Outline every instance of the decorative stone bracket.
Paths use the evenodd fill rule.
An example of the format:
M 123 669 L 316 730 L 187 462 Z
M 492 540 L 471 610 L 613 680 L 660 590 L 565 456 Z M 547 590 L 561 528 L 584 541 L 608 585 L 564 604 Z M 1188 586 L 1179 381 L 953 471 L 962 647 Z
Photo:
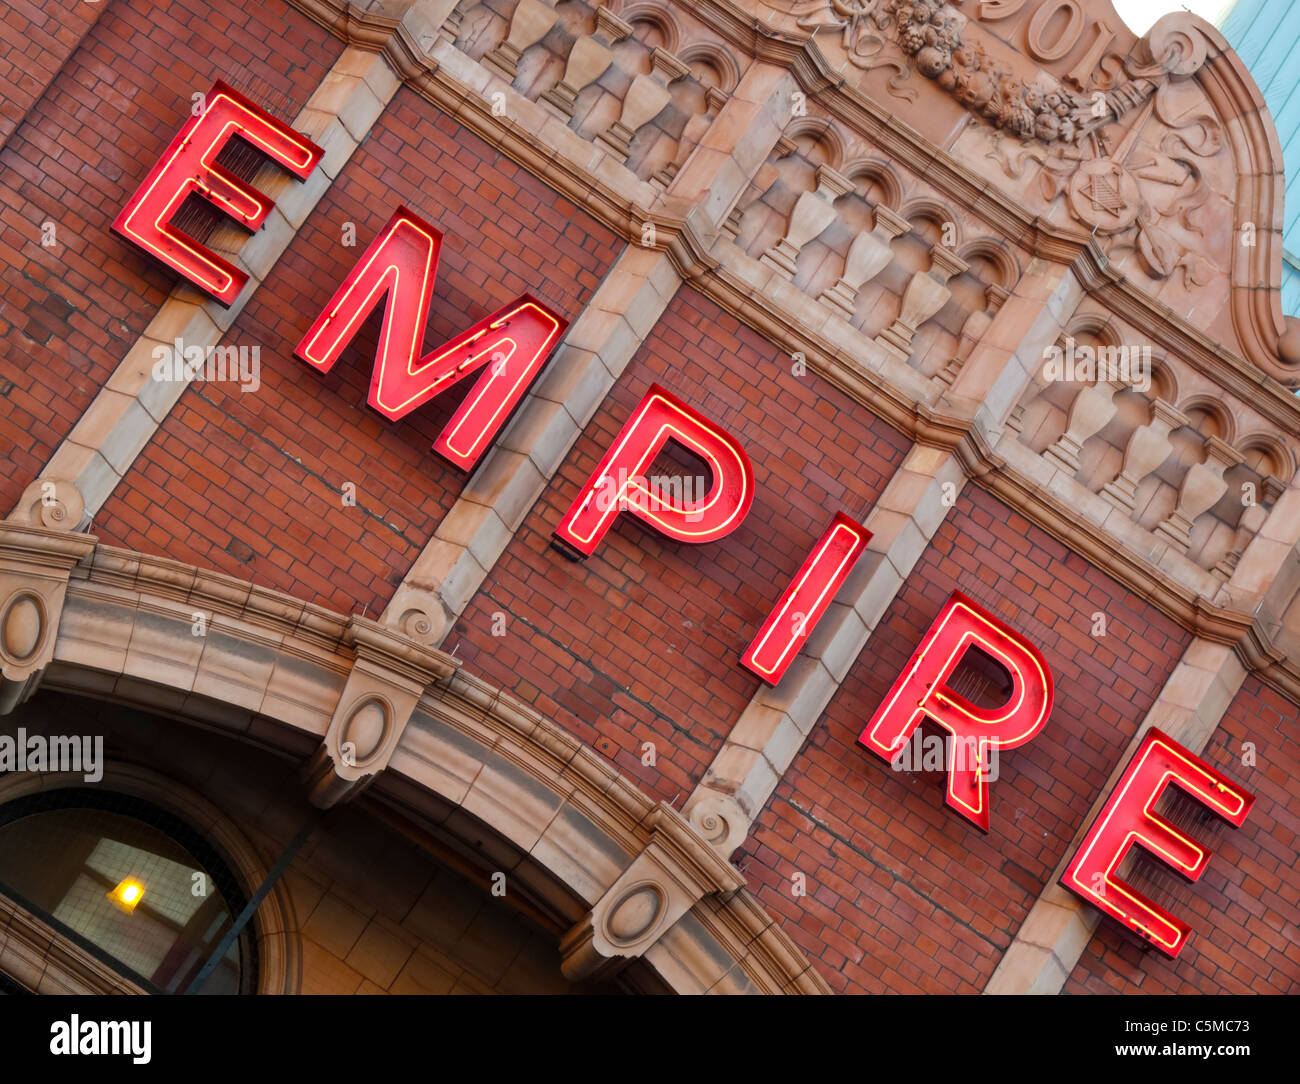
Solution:
M 761 263 L 774 268 L 792 280 L 796 272 L 796 262 L 803 247 L 821 234 L 838 217 L 834 205 L 837 199 L 854 191 L 853 182 L 828 165 L 820 165 L 816 172 L 816 188 L 801 194 L 795 204 L 785 234 L 760 259 Z
M 422 646 L 378 622 L 355 616 L 349 619 L 345 642 L 356 651 L 355 661 L 323 740 L 303 771 L 310 801 L 319 808 L 328 808 L 352 798 L 372 782 L 390 760 L 420 698 L 428 685 L 452 675 L 460 662 L 438 650 Z
M 935 380 L 945 387 L 951 387 L 962 368 L 991 326 L 997 313 L 1010 295 L 1008 290 L 997 284 L 989 284 L 985 291 L 986 308 L 970 312 L 959 333 L 957 348 L 953 356 L 935 376 Z
M 1101 496 L 1130 515 L 1135 509 L 1137 488 L 1141 482 L 1167 460 L 1173 449 L 1170 433 L 1191 423 L 1186 416 L 1164 401 L 1156 398 L 1152 404 L 1152 418 L 1149 423 L 1136 429 L 1127 444 L 1119 474 L 1102 488 Z
M 1246 548 L 1263 526 L 1275 504 L 1286 488 L 1285 483 L 1274 477 L 1269 476 L 1262 479 L 1260 495 L 1255 502 L 1246 507 L 1241 517 L 1230 549 L 1216 565 L 1214 571 L 1225 578 L 1230 578 L 1238 566 Z
M 1119 407 L 1115 400 L 1116 395 L 1128 386 L 1124 381 L 1113 380 L 1086 384 L 1075 397 L 1068 413 L 1066 431 L 1043 453 L 1045 458 L 1072 477 L 1081 469 L 1080 455 L 1084 444 L 1106 427 L 1118 412 Z
M 1186 552 L 1190 545 L 1190 534 L 1196 519 L 1216 504 L 1228 489 L 1223 476 L 1226 470 L 1243 461 L 1243 456 L 1233 448 L 1218 438 L 1212 436 L 1206 439 L 1206 461 L 1192 465 L 1185 476 L 1179 491 L 1176 507 L 1165 520 L 1156 527 L 1156 534 L 1171 543 L 1181 552 Z
M 90 535 L 0 521 L 0 715 L 7 714 L 35 692 L 44 669 L 51 661 L 71 570 L 93 552 L 98 540 Z M 21 507 L 28 506 L 26 493 Z
M 733 892 L 743 886 L 743 878 L 720 854 L 705 846 L 672 809 L 661 803 L 644 821 L 652 830 L 651 840 L 588 913 L 561 940 L 562 971 L 571 982 L 609 976 L 634 958 L 642 957 L 685 914 L 707 895 Z
M 843 273 L 836 283 L 821 294 L 819 300 L 837 309 L 846 319 L 851 317 L 858 294 L 864 285 L 887 267 L 892 259 L 891 240 L 909 231 L 910 223 L 882 203 L 875 206 L 873 228 L 868 232 L 859 233 L 849 248 Z

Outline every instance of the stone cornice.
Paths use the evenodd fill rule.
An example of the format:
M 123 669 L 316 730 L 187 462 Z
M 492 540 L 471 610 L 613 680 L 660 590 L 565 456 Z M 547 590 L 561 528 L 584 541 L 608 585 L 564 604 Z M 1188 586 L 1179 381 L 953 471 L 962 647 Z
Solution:
M 1300 439 L 1300 401 L 1274 379 L 1214 341 L 1114 269 L 1094 241 L 1081 232 L 1053 225 L 1030 213 L 991 182 L 970 174 L 955 157 L 931 144 L 832 70 L 813 39 L 796 39 L 780 34 L 726 0 L 709 0 L 692 12 L 733 44 L 751 51 L 757 59 L 788 68 L 802 89 L 837 118 L 876 143 L 903 166 L 983 220 L 1010 242 L 1045 260 L 1071 264 L 1084 287 L 1163 350 L 1173 353 L 1257 410 L 1284 431 Z M 704 279 L 709 268 L 706 240 L 679 211 L 642 207 L 541 142 L 509 117 L 492 117 L 489 103 L 454 80 L 419 49 L 400 22 L 358 12 L 345 0 L 287 0 L 340 38 L 386 52 L 410 87 L 540 177 L 628 241 L 638 243 L 644 223 L 651 222 L 664 234 L 653 247 L 667 251 L 685 278 Z

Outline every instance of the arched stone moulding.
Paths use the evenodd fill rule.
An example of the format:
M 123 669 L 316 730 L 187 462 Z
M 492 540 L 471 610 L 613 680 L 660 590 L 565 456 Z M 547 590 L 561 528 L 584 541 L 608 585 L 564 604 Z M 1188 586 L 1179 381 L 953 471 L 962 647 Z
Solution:
M 647 798 L 596 753 L 546 719 L 457 667 L 457 661 L 378 623 L 339 614 L 271 590 L 170 560 L 96 544 L 94 537 L 0 523 L 0 578 L 57 558 L 68 566 L 61 604 L 49 612 L 51 659 L 41 675 L 44 687 L 126 704 L 272 748 L 303 762 L 308 796 L 321 807 L 352 798 L 363 790 L 482 855 L 485 842 L 503 871 L 515 870 L 521 883 L 559 900 L 552 910 L 573 924 L 562 940 L 565 973 L 574 979 L 609 974 L 639 958 L 673 989 L 685 992 L 829 992 L 827 984 L 744 888 L 742 878 L 675 809 Z M 356 748 L 346 757 L 341 746 L 350 739 Z
M 170 813 L 202 835 L 225 860 L 246 898 L 252 895 L 269 872 L 275 857 L 266 855 L 213 803 L 167 776 L 142 766 L 108 759 L 103 766 L 103 777 L 98 786 L 105 790 L 136 797 Z M 261 904 L 254 919 L 257 939 L 259 994 L 297 994 L 301 984 L 301 954 L 298 940 L 286 933 L 301 928 L 284 881 L 278 881 Z M 77 777 L 58 772 L 26 773 L 0 775 L 0 805 L 36 792 L 56 790 L 78 785 Z

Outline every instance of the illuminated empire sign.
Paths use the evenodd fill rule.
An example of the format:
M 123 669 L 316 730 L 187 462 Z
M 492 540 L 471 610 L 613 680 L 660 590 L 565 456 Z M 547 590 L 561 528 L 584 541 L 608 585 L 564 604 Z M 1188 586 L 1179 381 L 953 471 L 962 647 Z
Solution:
M 473 469 L 540 372 L 568 322 L 525 294 L 431 352 L 421 355 L 443 235 L 409 210 L 400 207 L 353 267 L 296 347 L 296 355 L 319 372 L 328 372 L 376 306 L 383 304 L 383 318 L 368 397 L 370 407 L 397 421 L 470 375 L 479 378 L 436 440 L 434 450 L 464 471 Z M 1038 649 L 959 592 L 952 594 L 859 738 L 867 750 L 892 763 L 925 719 L 948 731 L 947 804 L 981 831 L 989 831 L 991 756 L 1028 743 L 1043 730 L 1053 705 L 1053 676 Z M 725 537 L 743 522 L 753 502 L 756 481 L 747 455 L 732 435 L 665 390 L 654 385 L 640 402 L 553 532 L 558 543 L 579 559 L 592 556 L 619 515 L 632 515 L 668 538 L 703 545 Z M 322 150 L 221 83 L 215 84 L 201 113 L 186 123 L 112 225 L 117 232 L 226 305 L 234 303 L 249 276 L 173 227 L 172 220 L 189 195 L 197 194 L 252 231 L 264 222 L 274 202 L 215 163 L 217 155 L 237 135 L 304 181 L 320 161 Z M 1254 798 L 1158 731 L 1151 731 L 1067 868 L 1061 883 L 1172 956 L 1179 954 L 1189 929 L 1126 884 L 1115 871 L 1135 844 L 1193 881 L 1203 872 L 1210 854 L 1153 811 L 1168 785 L 1175 785 L 1235 826 L 1243 824 Z M 872 534 L 843 512 L 836 513 L 739 660 L 769 686 L 778 684 L 864 552 Z M 703 495 L 657 493 L 645 474 L 669 441 L 700 457 L 709 467 L 712 485 Z M 990 707 L 974 704 L 953 687 L 953 678 L 973 651 L 989 657 L 1010 676 L 1011 690 L 1004 703 Z

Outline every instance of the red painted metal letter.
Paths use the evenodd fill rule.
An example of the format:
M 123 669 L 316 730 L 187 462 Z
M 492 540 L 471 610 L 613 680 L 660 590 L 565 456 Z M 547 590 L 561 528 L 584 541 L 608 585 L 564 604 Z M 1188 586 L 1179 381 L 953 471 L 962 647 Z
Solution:
M 989 831 L 989 759 L 991 751 L 1017 747 L 1031 740 L 1044 726 L 1052 707 L 1053 685 L 1050 671 L 1039 652 L 1013 630 L 958 592 L 953 593 L 860 737 L 859 742 L 891 763 L 926 716 L 949 731 L 947 803 L 983 831 Z M 1012 690 L 1006 703 L 992 708 L 976 706 L 946 685 L 968 650 L 975 646 L 1000 663 L 1011 676 Z
M 769 684 L 777 684 L 820 619 L 864 550 L 872 534 L 840 511 L 792 581 L 741 658 L 741 663 Z
M 251 231 L 259 229 L 275 202 L 216 164 L 217 155 L 234 135 L 240 137 L 302 179 L 307 179 L 320 160 L 323 150 L 219 81 L 208 94 L 201 114 L 190 118 L 113 223 L 112 229 L 177 271 L 227 306 L 233 303 L 249 276 L 178 230 L 170 222 L 190 194 L 199 194 Z
M 296 348 L 296 354 L 321 372 L 328 372 L 383 294 L 388 294 L 368 404 L 391 420 L 399 419 L 478 370 L 488 367 L 436 440 L 433 449 L 464 470 L 472 469 L 533 381 L 568 323 L 526 294 L 484 319 L 451 341 L 420 358 L 443 235 L 407 209 L 401 207 L 375 239 Z
M 665 535 L 683 542 L 700 543 L 717 540 L 736 528 L 748 512 L 754 493 L 753 471 L 748 458 L 734 438 L 657 385 L 653 385 L 554 532 L 557 539 L 585 557 L 592 554 L 621 511 L 635 515 Z M 713 479 L 707 492 L 699 496 L 669 493 L 643 474 L 671 438 L 701 457 L 709 465 Z
M 1173 783 L 1235 827 L 1242 826 L 1255 800 L 1254 796 L 1158 730 L 1151 729 L 1063 875 L 1060 884 L 1126 925 L 1171 957 L 1177 957 L 1190 934 L 1190 928 L 1120 879 L 1116 872 L 1134 843 L 1141 846 L 1191 882 L 1201 877 L 1211 854 L 1153 809 L 1166 787 Z

